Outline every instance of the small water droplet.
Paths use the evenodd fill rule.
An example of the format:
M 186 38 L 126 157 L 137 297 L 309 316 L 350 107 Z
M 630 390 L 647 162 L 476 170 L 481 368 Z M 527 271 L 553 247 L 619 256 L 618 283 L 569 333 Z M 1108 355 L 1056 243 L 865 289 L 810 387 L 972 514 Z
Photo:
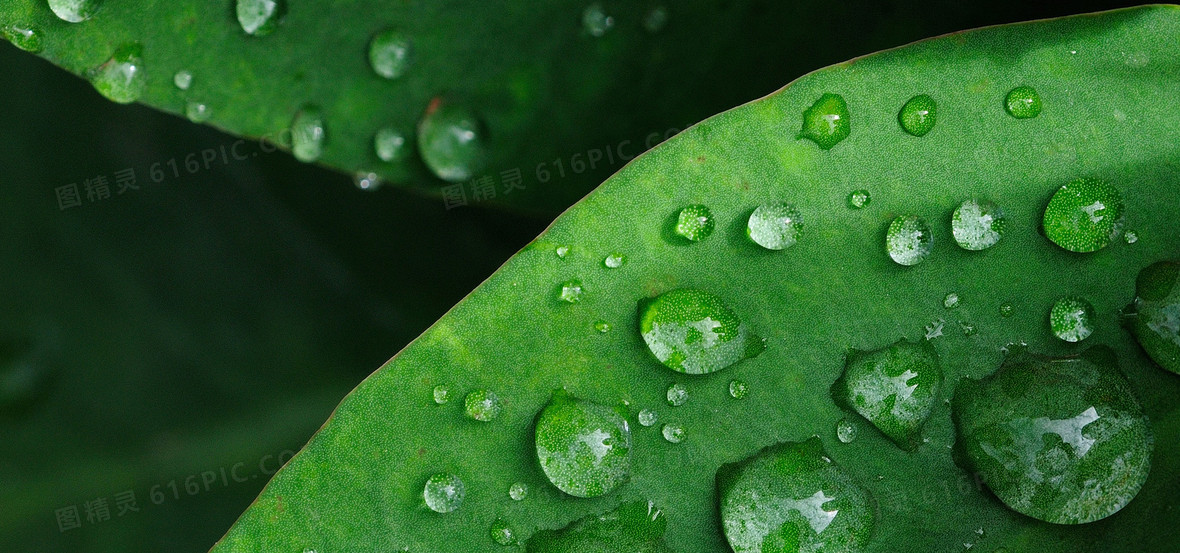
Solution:
M 795 244 L 802 232 L 802 218 L 800 213 L 792 204 L 784 203 L 777 204 L 764 204 L 755 209 L 748 220 L 747 235 L 753 242 L 767 249 L 774 250 L 783 250 Z
M 850 443 L 854 441 L 857 435 L 856 427 L 847 419 L 841 419 L 837 424 L 836 431 L 836 435 L 839 441 L 843 443 Z
M 190 101 L 186 103 L 185 113 L 187 118 L 194 123 L 202 123 L 208 120 L 212 114 L 212 110 L 204 103 L 194 101 Z
M 353 182 L 358 189 L 368 191 L 374 191 L 380 188 L 383 182 L 377 173 L 369 171 L 359 171 L 354 174 Z
M 1146 52 L 1135 52 L 1126 55 L 1125 61 L 1128 66 L 1135 68 L 1141 68 L 1147 66 L 1150 62 L 1150 58 Z
M 500 413 L 502 409 L 502 402 L 496 393 L 485 389 L 477 389 L 467 394 L 464 399 L 464 406 L 466 416 L 474 420 L 482 422 L 489 422 L 495 419 Z
M 105 97 L 114 102 L 124 104 L 136 101 L 142 94 L 146 87 L 143 64 L 141 57 L 141 46 L 137 44 L 130 44 L 122 47 L 107 61 L 88 72 L 89 80 L 97 91 Z
M 779 444 L 769 447 L 739 463 L 724 465 L 718 472 L 717 480 L 720 516 L 725 536 L 734 553 L 799 552 L 834 552 L 847 553 L 864 551 L 875 524 L 873 499 L 851 476 L 829 459 L 817 437 L 804 442 Z
M 857 412 L 903 449 L 911 450 L 917 446 L 921 428 L 934 406 L 943 378 L 937 354 L 929 342 L 909 342 L 903 340 L 881 349 L 870 351 L 855 350 L 849 355 L 844 372 L 832 387 L 832 393 L 839 403 Z
M 798 138 L 806 138 L 811 140 L 824 150 L 830 149 L 850 135 L 850 115 L 844 98 L 837 94 L 825 93 L 803 112 L 803 126 Z
M 670 443 L 677 444 L 682 442 L 685 437 L 685 431 L 682 425 L 670 423 L 663 426 L 661 432 L 664 439 Z
M 411 150 L 408 142 L 404 134 L 394 128 L 386 127 L 378 130 L 374 136 L 374 150 L 377 156 L 381 161 L 388 162 L 400 162 L 408 158 Z
M 193 82 L 193 74 L 186 70 L 180 70 L 174 74 L 173 82 L 176 87 L 181 90 L 188 90 Z
M 43 48 L 43 38 L 41 33 L 33 27 L 27 25 L 11 24 L 0 26 L 0 35 L 1 35 L 19 49 L 32 53 L 39 53 Z
M 935 125 L 937 118 L 937 104 L 931 96 L 924 94 L 913 97 L 905 103 L 898 115 L 899 122 L 905 132 L 917 137 L 925 136 Z
M 72 23 L 78 23 L 90 19 L 97 11 L 101 6 L 101 0 L 48 0 L 48 5 L 52 12 L 61 20 Z
M 441 405 L 446 404 L 449 400 L 449 388 L 444 385 L 438 385 L 433 388 L 432 393 L 433 400 L 436 404 Z
M 899 216 L 893 220 L 887 231 L 885 244 L 887 252 L 893 261 L 904 266 L 913 266 L 925 260 L 933 251 L 933 238 L 930 228 L 924 219 L 916 216 Z
M 673 406 L 679 406 L 683 405 L 688 401 L 689 395 L 686 387 L 680 383 L 675 383 L 670 385 L 666 393 L 666 398 L 668 403 Z
M 657 423 L 659 418 L 657 413 L 649 409 L 642 409 L 637 416 L 639 424 L 645 427 L 650 427 Z
M 598 497 L 613 491 L 630 477 L 631 455 L 631 432 L 626 420 L 612 409 L 589 401 L 572 398 L 563 391 L 558 391 L 538 417 L 535 432 L 536 453 L 543 471 L 552 484 L 560 490 L 575 497 Z
M 237 0 L 236 7 L 236 15 L 241 28 L 249 35 L 262 37 L 271 34 L 277 27 L 286 13 L 286 0 Z
M 1005 109 L 1012 117 L 1020 119 L 1033 118 L 1039 115 L 1042 110 L 1042 103 L 1038 94 L 1032 87 L 1026 86 L 1020 86 L 1013 89 L 1006 95 L 1005 102 Z
M 1046 236 L 1058 246 L 1073 252 L 1093 252 L 1106 246 L 1122 229 L 1124 222 L 1124 205 L 1119 190 L 1105 181 L 1088 178 L 1080 178 L 1069 182 L 1055 192 L 1044 213 L 1043 226 Z
M 487 132 L 482 120 L 472 112 L 463 106 L 435 99 L 429 105 L 418 126 L 418 138 L 419 154 L 426 165 L 440 179 L 451 182 L 461 182 L 471 178 L 485 166 L 487 154 L 486 139 Z
M 688 374 L 703 374 L 718 371 L 742 360 L 759 355 L 765 348 L 765 341 L 754 333 L 715 295 L 700 290 L 680 289 L 667 292 L 653 299 L 641 301 L 640 333 L 654 356 L 669 369 Z
M 742 399 L 748 394 L 748 386 L 744 381 L 735 379 L 730 381 L 728 388 L 729 394 L 733 399 Z
M 1006 302 L 1000 305 L 999 309 L 1001 316 L 1006 317 L 1010 317 L 1014 312 L 1014 306 L 1010 302 Z
M 560 259 L 565 259 L 570 251 L 570 246 L 560 245 L 555 248 L 555 255 Z
M 866 189 L 858 189 L 849 193 L 846 200 L 848 207 L 852 209 L 862 209 L 871 204 L 871 193 Z
M 959 321 L 960 329 L 965 336 L 972 336 L 977 333 L 977 329 L 975 325 L 969 322 L 965 321 Z
M 1129 244 L 1133 244 L 1137 242 L 1139 238 L 1137 232 L 1133 230 L 1128 230 L 1124 232 L 1124 239 L 1125 243 Z
M 1078 342 L 1090 336 L 1094 329 L 1096 315 L 1093 306 L 1083 298 L 1077 297 L 1068 297 L 1057 300 L 1050 311 L 1049 318 L 1049 324 L 1052 331 L 1059 339 L 1069 342 Z
M 646 31 L 653 34 L 661 31 L 667 24 L 669 17 L 669 11 L 663 6 L 657 6 L 648 11 L 643 20 L 643 26 Z
M 947 294 L 944 298 L 943 302 L 944 308 L 949 309 L 954 309 L 960 306 L 960 298 L 956 293 L 952 292 Z
M 610 331 L 612 327 L 609 323 L 603 320 L 599 320 L 594 323 L 594 328 L 597 332 L 602 333 L 606 333 Z
M 957 207 L 952 216 L 952 227 L 953 235 L 958 245 L 964 249 L 974 251 L 986 249 L 996 244 L 1002 236 L 1007 226 L 1007 218 L 1003 210 L 991 202 L 972 199 L 968 199 Z
M 374 72 L 387 79 L 395 79 L 403 75 L 412 63 L 412 44 L 408 37 L 399 31 L 390 29 L 381 32 L 375 35 L 370 42 L 368 53 L 369 63 Z
M 510 498 L 514 501 L 520 501 L 526 498 L 529 492 L 529 486 L 522 482 L 517 482 L 510 485 L 508 493 Z
M 675 233 L 691 241 L 700 241 L 712 234 L 715 226 L 715 220 L 710 210 L 704 205 L 695 204 L 684 207 L 678 213 Z
M 582 18 L 582 25 L 586 32 L 595 37 L 601 37 L 614 27 L 615 22 L 613 17 L 607 14 L 600 3 L 594 3 L 589 6 L 583 11 Z
M 580 301 L 584 292 L 583 285 L 580 279 L 572 279 L 562 283 L 558 296 L 559 301 L 573 304 Z
M 326 140 L 326 129 L 323 115 L 319 109 L 313 106 L 306 106 L 294 116 L 291 125 L 291 130 L 292 153 L 297 160 L 304 162 L 314 162 L 322 155 L 324 144 Z
M 492 539 L 495 543 L 505 546 L 514 545 L 516 541 L 515 533 L 505 520 L 501 518 L 496 518 L 490 526 L 489 532 Z
M 462 504 L 465 497 L 465 485 L 459 477 L 450 473 L 439 473 L 431 476 L 425 484 L 423 494 L 427 507 L 438 513 L 449 513 L 458 509 Z
M 605 267 L 613 269 L 622 267 L 625 262 L 625 256 L 615 253 L 617 254 L 611 254 L 604 258 L 603 263 Z

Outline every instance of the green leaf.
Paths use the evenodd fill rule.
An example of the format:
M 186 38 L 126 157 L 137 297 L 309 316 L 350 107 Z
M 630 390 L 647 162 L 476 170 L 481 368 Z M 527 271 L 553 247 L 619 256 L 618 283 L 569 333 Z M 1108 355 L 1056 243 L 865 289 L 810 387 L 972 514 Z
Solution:
M 1043 523 L 1010 510 L 954 462 L 950 398 L 963 377 L 978 379 L 997 371 L 1011 342 L 1048 356 L 1075 355 L 1096 344 L 1110 347 L 1158 437 L 1180 433 L 1180 379 L 1154 364 L 1119 324 L 1119 310 L 1134 298 L 1137 271 L 1180 250 L 1174 222 L 1180 216 L 1176 97 L 1180 94 L 1180 9 L 1148 7 L 960 33 L 850 61 L 803 77 L 777 93 L 706 120 L 634 161 L 568 212 L 456 307 L 349 395 L 317 435 L 276 477 L 213 551 L 498 551 L 488 529 L 501 518 L 521 540 L 632 501 L 649 500 L 667 516 L 666 544 L 679 553 L 727 551 L 718 511 L 717 472 L 771 445 L 819 436 L 828 455 L 877 505 L 868 551 L 945 551 L 971 546 L 982 551 L 1174 551 L 1175 498 L 1180 492 L 1180 441 L 1162 438 L 1155 444 L 1150 476 L 1136 498 L 1115 515 L 1084 526 Z M 537 415 L 559 387 L 588 402 L 657 411 L 660 421 L 684 428 L 683 441 L 668 443 L 657 425 L 632 429 L 630 479 L 613 492 L 593 499 L 573 498 L 552 487 L 538 463 L 532 436 Z M 915 450 L 909 453 L 835 401 L 829 389 L 843 371 L 848 350 L 876 350 L 900 340 L 930 340 L 946 380 Z M 676 373 L 658 362 L 641 336 L 637 303 L 683 287 L 715 294 L 739 321 L 767 340 L 764 353 L 703 376 Z M 1044 208 L 1056 189 L 1078 177 L 1099 178 L 1120 189 L 1128 224 L 1140 237 L 1086 255 L 1067 251 L 1040 234 Z M 994 202 L 1008 214 L 1003 237 L 986 251 L 963 250 L 952 237 L 952 214 L 965 199 L 978 196 Z M 786 251 L 767 251 L 745 236 L 749 215 L 765 202 L 791 202 L 801 213 L 808 231 Z M 798 136 L 809 108 L 828 93 L 844 98 L 851 118 L 848 136 L 826 151 Z M 885 251 L 885 232 L 895 217 L 922 216 L 934 240 L 930 255 L 913 267 L 896 264 Z M 1049 331 L 1048 314 L 1056 299 L 1066 295 L 1086 298 L 1095 308 L 1095 331 L 1078 345 L 1059 340 Z M 504 409 L 491 423 L 467 420 L 457 402 L 435 405 L 431 389 L 441 383 L 460 394 L 479 387 L 497 392 Z M 436 472 L 453 472 L 466 482 L 463 508 L 443 516 L 422 507 L 424 482 Z M 899 125 L 898 110 L 917 94 L 929 94 L 938 104 L 938 123 L 920 138 Z M 672 232 L 681 207 L 707 205 L 717 223 L 713 235 L 692 243 Z M 1039 115 L 1022 120 L 1008 114 L 1004 98 L 1015 86 L 1034 86 L 1043 104 Z M 857 439 L 845 445 L 835 438 L 837 423 L 848 416 L 859 428 Z M 686 386 L 688 402 L 670 408 L 664 398 L 670 382 Z M 873 201 L 858 210 L 845 205 L 849 191 L 869 189 Z M 580 281 L 580 302 L 560 302 L 561 282 Z M 528 498 L 512 502 L 507 491 L 515 481 L 529 484 Z M 731 379 L 748 384 L 741 400 L 727 394 Z M 613 270 L 602 262 L 620 252 L 628 262 Z M 595 330 L 597 320 L 611 324 L 609 333 Z

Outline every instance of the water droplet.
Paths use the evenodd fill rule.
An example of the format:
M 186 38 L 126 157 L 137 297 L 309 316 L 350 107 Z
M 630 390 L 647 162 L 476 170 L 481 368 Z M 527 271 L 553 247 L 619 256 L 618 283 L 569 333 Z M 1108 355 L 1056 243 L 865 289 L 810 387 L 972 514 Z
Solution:
M 1006 317 L 1010 317 L 1014 312 L 1014 307 L 1010 302 L 1006 302 L 1000 305 L 999 309 L 1001 316 Z
M 850 443 L 855 440 L 857 433 L 856 427 L 847 419 L 842 419 L 837 423 L 836 432 L 838 440 L 843 443 Z
M 114 102 L 124 104 L 136 101 L 144 91 L 146 87 L 140 44 L 130 44 L 122 47 L 107 61 L 101 65 L 90 70 L 88 74 L 90 81 L 96 90 L 105 97 Z
M 303 162 L 314 162 L 321 156 L 326 138 L 326 130 L 323 115 L 318 108 L 311 106 L 306 106 L 296 114 L 291 123 L 291 138 L 292 146 L 291 151 L 295 158 Z
M 673 406 L 679 406 L 683 405 L 688 401 L 689 395 L 686 387 L 680 383 L 674 383 L 667 388 L 666 397 L 668 403 Z
M 717 481 L 721 520 L 726 539 L 735 553 L 806 552 L 858 552 L 865 548 L 874 526 L 874 508 L 871 497 L 851 476 L 828 458 L 818 438 L 813 438 L 803 442 L 781 444 L 769 447 L 741 462 L 723 466 L 718 472 Z
M 678 213 L 675 233 L 691 241 L 699 241 L 705 239 L 713 232 L 715 225 L 713 214 L 706 206 L 697 204 L 684 207 Z
M 1042 103 L 1038 94 L 1032 87 L 1026 86 L 1021 86 L 1013 89 L 1008 93 L 1005 99 L 1005 108 L 1008 113 L 1015 118 L 1020 119 L 1033 118 L 1039 115 L 1042 109 Z
M 432 391 L 432 396 L 435 403 L 439 405 L 446 404 L 449 400 L 449 390 L 447 386 L 443 385 L 436 385 Z
M 1090 336 L 1094 329 L 1096 315 L 1093 306 L 1083 298 L 1077 297 L 1068 297 L 1057 300 L 1051 309 L 1049 316 L 1049 324 L 1052 331 L 1059 339 L 1069 342 L 1078 342 Z
M 577 303 L 580 301 L 584 291 L 582 282 L 578 279 L 572 279 L 562 283 L 558 297 L 559 300 L 567 303 Z
M 905 103 L 898 115 L 899 123 L 906 132 L 917 137 L 924 136 L 934 127 L 937 119 L 937 104 L 931 96 L 924 94 L 913 97 Z
M 602 5 L 598 3 L 594 3 L 589 6 L 583 11 L 582 20 L 583 28 L 591 35 L 597 37 L 601 37 L 614 27 L 614 18 L 606 13 Z
M 374 136 L 374 150 L 377 156 L 381 161 L 390 162 L 400 162 L 408 158 L 410 152 L 410 148 L 407 140 L 404 134 L 394 128 L 386 127 L 378 130 Z
M 190 101 L 186 103 L 185 113 L 187 118 L 194 123 L 202 123 L 208 120 L 212 116 L 212 111 L 206 104 L 194 101 Z
M 526 498 L 529 492 L 529 488 L 528 485 L 522 482 L 516 482 L 511 485 L 508 492 L 510 498 L 514 501 L 520 501 Z
M 471 419 L 482 422 L 488 422 L 494 420 L 500 413 L 502 409 L 502 402 L 496 393 L 485 389 L 478 389 L 467 394 L 464 399 L 465 414 Z
M 359 171 L 354 174 L 353 182 L 358 189 L 368 191 L 374 191 L 380 188 L 383 182 L 377 173 L 369 171 Z
M 588 401 L 573 398 L 559 390 L 538 417 L 535 433 L 536 451 L 542 470 L 553 485 L 567 494 L 578 497 L 599 497 L 612 491 L 629 479 L 631 462 L 631 434 L 626 419 L 608 407 Z
M 664 6 L 657 6 L 648 11 L 643 20 L 643 28 L 650 33 L 657 33 L 665 27 L 669 18 L 669 12 Z
M 956 387 L 952 413 L 958 436 L 956 443 L 964 460 L 1002 502 L 1014 510 L 1037 519 L 1057 524 L 1083 524 L 1104 518 L 1120 510 L 1136 495 L 1148 476 L 1153 442 L 1149 424 L 1128 382 L 1119 371 L 1113 350 L 1097 346 L 1079 356 L 1055 359 L 1028 354 L 1008 357 L 996 373 L 979 381 L 964 380 Z
M 867 207 L 871 202 L 871 196 L 869 191 L 865 189 L 858 189 L 849 193 L 846 200 L 848 207 L 852 209 L 861 209 Z
M 723 369 L 741 360 L 757 356 L 765 349 L 765 341 L 756 335 L 716 296 L 707 292 L 691 289 L 680 289 L 667 292 L 653 299 L 641 301 L 640 332 L 653 355 L 663 364 L 673 370 L 689 374 L 705 374 Z
M 42 399 L 47 397 L 55 377 L 51 364 L 45 357 L 45 350 L 26 340 L 3 337 L 0 341 L 0 419 L 22 416 L 32 410 Z
M 555 255 L 560 259 L 565 259 L 570 251 L 570 246 L 560 245 L 555 248 Z
M 615 253 L 617 254 L 611 254 L 605 257 L 603 263 L 605 267 L 613 269 L 621 267 L 625 262 L 625 256 Z
M 965 321 L 959 321 L 960 330 L 963 332 L 964 336 L 972 336 L 977 333 L 977 329 L 975 325 L 969 322 Z
M 237 0 L 236 7 L 236 16 L 241 27 L 247 34 L 260 37 L 268 35 L 276 29 L 286 12 L 286 0 Z
M 843 140 L 850 134 L 850 115 L 845 100 L 838 94 L 825 93 L 803 113 L 803 126 L 798 138 L 806 138 L 811 140 L 824 150 L 830 149 Z
M 492 539 L 495 543 L 505 546 L 514 545 L 516 541 L 515 533 L 505 520 L 501 518 L 496 518 L 490 526 L 489 532 Z
M 1100 179 L 1078 178 L 1064 185 L 1055 192 L 1044 213 L 1043 226 L 1046 236 L 1058 246 L 1073 252 L 1093 252 L 1106 246 L 1121 231 L 1124 220 L 1124 204 L 1118 189 Z
M 735 379 L 730 381 L 728 388 L 730 396 L 735 399 L 742 399 L 748 394 L 748 386 L 744 381 Z
M 638 420 L 639 424 L 645 427 L 650 427 L 657 423 L 659 418 L 657 413 L 649 409 L 642 409 L 638 414 Z
M 678 424 L 669 423 L 664 425 L 661 432 L 665 440 L 671 443 L 676 444 L 682 442 L 685 436 L 684 428 Z
M 11 43 L 18 48 L 27 52 L 36 53 L 40 52 L 43 48 L 43 38 L 41 33 L 33 27 L 25 25 L 8 24 L 0 27 L 0 34 Z
M 802 229 L 802 220 L 800 212 L 791 204 L 782 203 L 778 204 L 764 204 L 755 209 L 749 219 L 747 227 L 747 235 L 755 243 L 767 249 L 774 250 L 782 250 L 794 245 L 799 237 Z
M 431 476 L 425 484 L 423 494 L 427 507 L 438 513 L 449 513 L 458 509 L 462 504 L 465 497 L 465 485 L 459 477 L 450 473 L 439 473 Z
M 193 78 L 193 74 L 186 70 L 180 70 L 174 74 L 173 82 L 176 87 L 181 90 L 188 90 L 192 84 Z
M 942 374 L 937 353 L 928 342 L 910 342 L 902 340 L 884 348 L 871 351 L 854 350 L 849 355 L 844 372 L 832 387 L 832 393 L 838 402 L 860 414 L 900 447 L 909 451 L 917 446 L 921 427 L 935 405 L 942 380 Z
M 387 79 L 395 79 L 403 75 L 412 63 L 412 44 L 407 36 L 397 30 L 385 30 L 375 35 L 370 42 L 368 54 L 369 63 L 374 72 Z
M 1124 232 L 1124 241 L 1128 244 L 1133 244 L 1138 241 L 1139 237 L 1136 231 L 1132 230 L 1128 230 Z
M 64 21 L 72 23 L 78 23 L 90 19 L 97 11 L 101 5 L 101 0 L 48 0 L 48 6 L 57 17 Z
M 610 331 L 612 327 L 609 323 L 603 320 L 599 320 L 594 323 L 594 329 L 600 333 L 606 333 Z
M 885 244 L 887 253 L 896 263 L 906 266 L 913 266 L 925 260 L 933 251 L 933 238 L 930 228 L 924 219 L 916 216 L 899 216 L 893 220 L 887 231 Z
M 1141 346 L 1154 361 L 1166 370 L 1180 374 L 1180 286 L 1176 286 L 1180 280 L 1180 261 L 1162 261 L 1153 264 L 1140 271 L 1136 281 L 1136 297 L 1132 305 L 1137 313 L 1131 324 L 1131 328 Z
M 559 531 L 541 530 L 534 534 L 528 541 L 526 549 L 529 553 L 610 553 L 614 552 L 655 553 L 667 553 L 671 552 L 662 539 L 668 523 L 661 510 L 643 499 L 626 503 L 605 514 L 589 516 L 574 522 Z
M 418 142 L 420 155 L 429 169 L 439 178 L 451 182 L 459 182 L 472 178 L 486 164 L 486 131 L 482 120 L 465 107 L 435 99 L 429 105 L 418 126 Z
M 996 244 L 1002 236 L 1006 228 L 1007 218 L 1003 210 L 991 202 L 972 199 L 968 199 L 957 207 L 952 216 L 952 229 L 954 238 L 960 247 L 967 250 L 976 251 L 988 248 Z
M 952 292 L 947 294 L 944 298 L 943 302 L 944 308 L 949 309 L 954 309 L 960 306 L 960 298 L 956 293 Z

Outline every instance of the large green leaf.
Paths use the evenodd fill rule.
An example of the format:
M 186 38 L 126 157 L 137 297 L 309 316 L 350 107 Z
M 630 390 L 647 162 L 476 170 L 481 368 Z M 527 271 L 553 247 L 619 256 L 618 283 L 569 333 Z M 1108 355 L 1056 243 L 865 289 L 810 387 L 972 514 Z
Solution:
M 636 499 L 650 500 L 667 514 L 667 544 L 679 553 L 726 551 L 717 509 L 716 472 L 769 445 L 818 435 L 830 457 L 872 494 L 878 513 L 869 551 L 953 551 L 968 545 L 986 551 L 1174 551 L 1180 464 L 1180 379 L 1153 364 L 1119 323 L 1118 311 L 1132 300 L 1137 270 L 1180 251 L 1174 223 L 1180 216 L 1179 113 L 1174 106 L 1180 90 L 1180 9 L 1149 7 L 960 33 L 851 61 L 810 74 L 774 94 L 706 120 L 639 158 L 558 219 L 553 226 L 347 397 L 319 433 L 277 476 L 213 551 L 496 551 L 488 529 L 500 517 L 523 538 Z M 947 399 L 961 377 L 979 378 L 998 369 L 1006 344 L 1024 342 L 1032 352 L 1060 356 L 1100 344 L 1113 348 L 1157 435 L 1151 474 L 1139 496 L 1115 516 L 1079 527 L 1038 522 L 1006 508 L 952 461 L 953 426 L 948 402 L 937 401 L 914 452 L 904 451 L 834 400 L 829 389 L 841 373 L 848 349 L 879 349 L 900 339 L 929 340 L 941 360 Z M 634 426 L 632 478 L 614 492 L 594 499 L 568 497 L 549 484 L 536 459 L 532 435 L 536 416 L 561 386 L 573 396 L 604 404 L 650 409 L 686 430 L 681 444 L 665 442 L 658 427 Z M 637 302 L 682 286 L 706 290 L 720 297 L 768 345 L 761 355 L 709 375 L 672 372 L 653 357 L 638 332 Z M 1045 204 L 1056 189 L 1079 176 L 1102 178 L 1120 188 L 1136 243 L 1117 242 L 1094 254 L 1070 254 L 1039 233 Z M 951 213 L 972 195 L 996 201 L 1008 214 L 1008 229 L 998 245 L 984 251 L 961 250 L 951 237 Z M 786 251 L 765 251 L 746 237 L 746 221 L 758 204 L 793 202 L 805 221 L 802 237 Z M 935 242 L 930 259 L 909 268 L 895 263 L 885 254 L 885 230 L 897 215 L 918 215 L 930 222 Z M 825 94 L 839 94 L 849 107 L 850 135 L 826 151 L 800 135 L 805 111 Z M 1063 294 L 1086 297 L 1098 314 L 1095 334 L 1080 344 L 1063 343 L 1048 330 L 1048 311 Z M 453 472 L 466 483 L 466 500 L 458 510 L 442 516 L 423 507 L 423 484 L 438 472 Z M 489 423 L 465 418 L 461 401 L 432 402 L 435 385 L 447 385 L 454 397 L 484 387 L 502 397 L 503 413 Z M 898 124 L 899 109 L 916 94 L 928 94 L 938 103 L 938 122 L 928 134 L 911 137 Z M 677 210 L 692 203 L 709 206 L 717 224 L 712 236 L 691 244 L 672 233 Z M 1005 95 L 1020 84 L 1036 88 L 1043 104 L 1040 116 L 1020 120 L 1005 112 Z M 690 397 L 684 406 L 668 407 L 664 396 L 670 383 L 683 383 Z M 845 445 L 834 431 L 843 417 L 858 425 L 860 438 Z M 864 188 L 873 200 L 863 210 L 846 207 L 848 192 Z M 558 301 L 561 284 L 581 280 L 580 302 Z M 508 499 L 509 485 L 520 481 L 533 490 L 522 502 Z M 749 384 L 745 399 L 732 399 L 726 390 L 732 378 Z M 624 254 L 622 267 L 604 267 L 604 257 Z M 607 333 L 595 331 L 599 320 L 612 325 Z

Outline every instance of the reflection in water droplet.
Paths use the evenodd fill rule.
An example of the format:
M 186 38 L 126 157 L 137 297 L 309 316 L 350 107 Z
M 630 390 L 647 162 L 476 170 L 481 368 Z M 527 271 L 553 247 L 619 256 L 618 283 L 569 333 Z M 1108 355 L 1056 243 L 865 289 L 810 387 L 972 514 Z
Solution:
M 313 106 L 306 106 L 294 116 L 291 125 L 291 138 L 292 146 L 291 151 L 295 158 L 303 162 L 314 162 L 321 156 L 326 138 L 326 130 L 323 116 L 319 109 Z
M 767 249 L 774 250 L 783 250 L 795 244 L 802 232 L 802 218 L 800 212 L 791 204 L 781 203 L 779 204 L 764 204 L 755 209 L 749 218 L 747 228 L 747 236 L 755 243 Z
M 728 388 L 729 394 L 733 399 L 742 399 L 748 394 L 748 386 L 744 381 L 735 379 L 730 381 Z
M 277 27 L 286 13 L 286 0 L 237 0 L 236 9 L 237 19 L 242 29 L 249 35 L 262 37 L 271 34 Z
M 368 56 L 370 66 L 378 75 L 387 79 L 395 79 L 403 75 L 412 63 L 412 47 L 411 42 L 407 36 L 395 30 L 385 30 L 374 36 L 370 42 Z
M 1043 226 L 1046 236 L 1058 246 L 1073 252 L 1093 252 L 1106 246 L 1122 229 L 1124 222 L 1124 204 L 1119 190 L 1107 182 L 1098 179 L 1078 178 L 1064 185 L 1054 193 L 1044 213 Z
M 502 409 L 502 402 L 496 393 L 485 389 L 477 389 L 467 394 L 464 399 L 464 406 L 466 416 L 474 420 L 482 422 L 489 422 L 495 419 L 500 413 Z
M 678 212 L 675 233 L 691 241 L 700 241 L 712 234 L 715 226 L 714 218 L 711 212 L 706 206 L 697 204 L 684 207 Z
M 685 433 L 684 429 L 681 425 L 669 423 L 664 425 L 661 432 L 665 440 L 671 443 L 676 444 L 682 442 L 685 437 Z
M 558 299 L 563 302 L 570 303 L 578 303 L 581 299 L 584 292 L 582 282 L 578 279 L 572 279 L 562 283 L 558 296 Z
M 970 199 L 965 201 L 957 207 L 952 216 L 952 227 L 953 235 L 958 245 L 964 249 L 974 251 L 986 249 L 996 244 L 1002 236 L 1006 228 L 1007 218 L 1003 210 L 991 202 Z
M 906 266 L 913 266 L 925 260 L 933 251 L 933 238 L 930 228 L 923 218 L 915 216 L 899 216 L 893 220 L 887 231 L 885 244 L 887 253 L 896 263 Z
M 1015 118 L 1020 119 L 1033 118 L 1038 116 L 1042 110 L 1042 103 L 1040 98 L 1036 91 L 1031 87 L 1027 86 L 1021 86 L 1011 90 L 1007 95 L 1005 99 L 1005 108 L 1008 113 Z
M 638 420 L 639 424 L 645 427 L 650 427 L 657 423 L 659 418 L 657 413 L 648 409 L 642 409 L 638 414 Z
M 141 56 L 141 46 L 137 44 L 130 44 L 122 47 L 107 61 L 88 72 L 89 80 L 98 92 L 111 101 L 124 104 L 136 101 L 142 94 L 146 88 L 146 82 Z
M 42 34 L 35 28 L 27 25 L 11 24 L 0 26 L 0 35 L 10 42 L 19 49 L 32 53 L 39 53 L 43 48 L 43 39 Z
M 90 19 L 97 11 L 101 5 L 101 0 L 48 0 L 48 5 L 52 12 L 61 20 L 72 23 L 78 23 Z
M 174 74 L 173 82 L 176 87 L 181 90 L 188 90 L 192 84 L 193 78 L 192 73 L 186 70 L 180 70 Z
M 850 114 L 845 101 L 842 96 L 825 92 L 814 104 L 804 111 L 803 118 L 803 126 L 798 138 L 806 138 L 811 140 L 824 150 L 830 149 L 850 135 Z
M 705 374 L 723 369 L 739 361 L 759 355 L 765 348 L 765 341 L 753 333 L 717 296 L 700 290 L 680 289 L 664 293 L 656 298 L 641 302 L 640 333 L 654 356 L 669 369 L 689 374 Z
M 428 508 L 438 513 L 449 513 L 458 509 L 462 504 L 465 497 L 465 486 L 463 482 L 458 476 L 448 473 L 439 473 L 430 477 L 424 486 L 423 497 Z
M 471 111 L 460 105 L 436 99 L 428 107 L 418 126 L 418 149 L 424 163 L 440 179 L 451 182 L 460 182 L 471 178 L 485 167 L 487 157 L 486 130 L 483 121 Z
M 917 444 L 921 428 L 934 406 L 942 383 L 942 374 L 937 354 L 929 342 L 916 342 L 899 341 L 887 347 L 872 351 L 853 350 L 849 355 L 844 372 L 832 387 L 832 393 L 837 402 L 857 412 L 903 449 L 912 450 Z
M 913 97 L 905 103 L 898 115 L 899 123 L 906 132 L 917 137 L 924 136 L 934 127 L 937 119 L 937 104 L 931 96 L 923 94 Z
M 559 390 L 538 417 L 535 432 L 536 453 L 543 471 L 552 484 L 560 490 L 575 497 L 598 497 L 613 491 L 630 477 L 631 455 L 631 434 L 626 419 L 608 407 L 588 401 L 573 398 Z
M 529 492 L 529 488 L 528 485 L 522 482 L 516 482 L 511 485 L 509 489 L 509 497 L 514 501 L 520 501 L 526 498 Z
M 869 191 L 865 189 L 858 189 L 849 193 L 846 200 L 848 207 L 854 209 L 861 209 L 871 204 L 871 196 Z
M 1090 336 L 1094 329 L 1096 315 L 1093 306 L 1083 298 L 1077 297 L 1068 297 L 1057 300 L 1050 311 L 1049 318 L 1049 324 L 1052 331 L 1059 339 L 1069 342 L 1078 342 Z
M 606 13 L 603 7 L 600 3 L 594 3 L 589 6 L 583 11 L 582 20 L 583 28 L 591 35 L 597 37 L 601 37 L 614 27 L 614 18 Z

